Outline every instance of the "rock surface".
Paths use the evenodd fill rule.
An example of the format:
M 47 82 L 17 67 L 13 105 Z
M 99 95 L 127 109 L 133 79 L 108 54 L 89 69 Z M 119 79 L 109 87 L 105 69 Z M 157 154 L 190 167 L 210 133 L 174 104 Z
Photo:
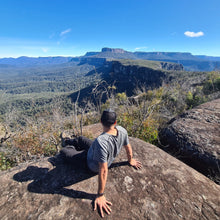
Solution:
M 195 167 L 199 170 L 207 175 L 211 176 L 215 181 L 220 183 L 220 99 L 219 99 L 203 104 L 193 109 L 186 112 L 178 117 L 173 119 L 169 122 L 167 127 L 161 131 L 160 136 L 161 143 L 175 149 L 179 149 L 179 156 L 184 156 Z
M 216 184 L 201 174 L 154 146 L 138 139 L 130 138 L 130 142 L 134 150 L 134 157 L 139 159 L 143 164 L 142 170 L 136 170 L 128 166 L 126 160 L 126 154 L 124 148 L 114 163 L 113 167 L 109 171 L 105 194 L 108 200 L 113 203 L 111 216 L 104 215 L 106 219 L 149 219 L 154 220 L 167 219 L 171 220 L 186 219 L 220 219 L 220 187 Z M 93 212 L 91 204 L 97 190 L 97 176 L 88 172 L 84 166 L 78 167 L 61 163 L 54 166 L 45 159 L 41 161 L 23 164 L 8 171 L 0 173 L 0 182 L 1 186 L 0 191 L 1 196 L 0 203 L 0 220 L 14 219 L 97 219 L 101 218 L 97 211 Z M 90 127 L 92 133 L 96 133 L 99 126 L 94 127 Z

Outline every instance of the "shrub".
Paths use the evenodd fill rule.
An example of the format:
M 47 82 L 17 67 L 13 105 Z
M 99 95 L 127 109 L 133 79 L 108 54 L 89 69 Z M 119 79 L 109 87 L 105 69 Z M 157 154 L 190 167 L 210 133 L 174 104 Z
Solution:
M 53 123 L 49 122 L 45 122 L 47 121 L 40 119 L 36 121 L 33 121 L 20 131 L 16 133 L 16 136 L 12 138 L 12 145 L 17 148 L 20 149 L 21 153 L 25 160 L 26 159 L 31 159 L 32 154 L 33 155 L 40 156 L 42 155 L 47 156 L 55 155 L 58 150 L 58 146 L 60 143 L 60 131 L 55 129 L 56 128 Z
M 142 139 L 143 140 L 153 144 L 157 144 L 158 136 L 158 130 L 159 124 L 157 120 L 156 122 L 156 120 L 152 118 L 148 118 L 148 119 L 144 121 L 142 126 L 139 131 L 138 138 Z
M 186 96 L 186 102 L 189 107 L 193 106 L 193 93 L 192 95 L 191 91 L 189 91 Z
M 12 160 L 8 157 L 7 156 L 5 153 L 1 152 L 0 153 L 0 170 L 6 170 L 11 168 L 15 163 L 16 162 Z
M 218 91 L 220 91 L 220 72 L 214 72 L 214 71 L 209 73 L 207 79 L 204 84 L 203 88 L 203 92 L 206 94 L 208 94 Z
M 150 143 L 155 144 L 157 143 L 158 133 L 158 129 L 159 125 L 158 121 L 152 118 L 153 117 L 148 117 L 145 121 L 141 122 L 140 121 L 138 118 L 138 112 L 134 110 L 132 115 L 130 115 L 127 113 L 125 113 L 119 116 L 118 120 L 118 124 L 124 127 L 125 127 L 128 132 L 128 135 L 131 136 L 139 138 L 145 141 Z
M 125 92 L 121 93 L 117 93 L 116 95 L 116 99 L 119 105 L 121 105 L 125 104 L 127 100 L 127 96 Z
M 207 99 L 203 93 L 203 87 L 201 86 L 197 86 L 195 92 L 193 94 L 189 91 L 186 96 L 186 102 L 188 106 L 188 108 L 191 108 L 201 104 L 207 101 Z

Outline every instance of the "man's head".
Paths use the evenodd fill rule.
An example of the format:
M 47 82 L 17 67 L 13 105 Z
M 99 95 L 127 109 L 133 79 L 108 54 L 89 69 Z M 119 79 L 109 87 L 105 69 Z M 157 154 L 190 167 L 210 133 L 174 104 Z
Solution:
M 117 116 L 115 112 L 113 110 L 109 109 L 105 110 L 104 110 L 101 117 L 101 122 L 103 125 L 104 126 L 109 128 L 116 123 Z

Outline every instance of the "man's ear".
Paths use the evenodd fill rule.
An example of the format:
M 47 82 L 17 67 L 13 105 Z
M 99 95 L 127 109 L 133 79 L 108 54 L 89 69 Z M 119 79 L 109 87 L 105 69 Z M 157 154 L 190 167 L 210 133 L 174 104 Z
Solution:
M 115 126 L 117 123 L 117 119 L 114 123 Z

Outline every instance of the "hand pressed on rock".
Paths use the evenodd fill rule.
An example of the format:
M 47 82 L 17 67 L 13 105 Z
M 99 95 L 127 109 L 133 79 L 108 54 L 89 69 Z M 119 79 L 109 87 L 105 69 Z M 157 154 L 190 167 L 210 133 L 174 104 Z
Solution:
M 103 195 L 104 196 L 97 197 L 94 202 L 94 212 L 97 208 L 98 205 L 102 218 L 103 217 L 104 217 L 103 210 L 104 208 L 104 211 L 108 214 L 110 214 L 111 210 L 112 209 L 108 206 L 111 205 L 112 205 L 112 203 L 106 200 L 105 196 Z
M 130 162 L 129 163 L 130 165 L 137 169 L 141 169 L 142 167 L 142 163 L 138 161 L 137 160 L 132 158 Z

